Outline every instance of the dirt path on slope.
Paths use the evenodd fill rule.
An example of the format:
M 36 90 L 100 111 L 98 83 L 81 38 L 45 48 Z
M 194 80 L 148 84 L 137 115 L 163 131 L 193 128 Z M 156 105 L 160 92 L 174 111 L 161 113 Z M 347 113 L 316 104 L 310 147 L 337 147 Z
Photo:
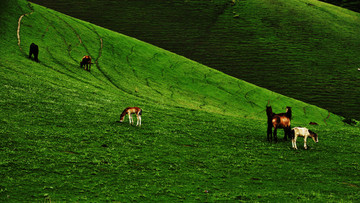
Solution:
M 18 45 L 21 52 L 25 52 L 22 50 L 21 44 L 20 33 L 21 24 L 21 21 L 24 16 L 27 16 L 33 14 L 34 10 L 32 10 L 32 12 L 21 15 L 18 20 L 17 36 L 18 41 Z

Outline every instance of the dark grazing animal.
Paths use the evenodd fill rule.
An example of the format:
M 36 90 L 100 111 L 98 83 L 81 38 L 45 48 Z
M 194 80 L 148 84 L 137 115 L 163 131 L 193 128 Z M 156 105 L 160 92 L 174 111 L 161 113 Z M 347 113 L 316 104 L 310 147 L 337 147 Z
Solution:
M 31 60 L 31 56 L 34 55 L 34 59 L 37 63 L 38 61 L 38 57 L 39 49 L 37 45 L 33 43 L 30 45 L 29 57 Z
M 266 108 L 267 118 L 267 122 L 268 126 L 267 131 L 267 139 L 268 141 L 272 141 L 272 128 L 274 128 L 274 134 L 273 132 L 274 138 L 274 140 L 277 141 L 277 129 L 280 128 L 284 129 L 285 134 L 284 139 L 285 140 L 287 140 L 287 138 L 291 138 L 291 120 L 292 114 L 291 107 L 286 107 L 286 113 L 282 113 L 276 114 L 272 112 L 272 110 L 271 106 L 267 106 Z
M 81 68 L 85 67 L 84 68 L 84 69 L 90 72 L 91 64 L 91 57 L 87 55 L 83 57 L 81 62 L 80 63 Z

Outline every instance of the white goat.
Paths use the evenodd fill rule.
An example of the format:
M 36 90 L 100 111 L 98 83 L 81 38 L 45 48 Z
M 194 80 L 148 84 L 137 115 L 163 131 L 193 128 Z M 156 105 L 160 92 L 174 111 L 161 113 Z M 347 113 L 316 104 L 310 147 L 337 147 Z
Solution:
M 300 136 L 304 137 L 304 148 L 307 149 L 306 140 L 307 142 L 307 137 L 311 136 L 310 137 L 314 140 L 314 142 L 318 143 L 318 135 L 310 130 L 304 127 L 296 127 L 291 130 L 292 139 L 292 147 L 295 149 L 297 149 L 296 142 L 298 136 Z

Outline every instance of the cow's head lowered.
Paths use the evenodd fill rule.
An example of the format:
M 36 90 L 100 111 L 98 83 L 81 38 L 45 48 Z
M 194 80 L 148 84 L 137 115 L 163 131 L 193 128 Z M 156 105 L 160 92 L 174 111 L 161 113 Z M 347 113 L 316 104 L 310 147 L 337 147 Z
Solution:
M 309 131 L 310 136 L 314 141 L 314 142 L 318 143 L 318 135 L 314 132 L 310 130 Z

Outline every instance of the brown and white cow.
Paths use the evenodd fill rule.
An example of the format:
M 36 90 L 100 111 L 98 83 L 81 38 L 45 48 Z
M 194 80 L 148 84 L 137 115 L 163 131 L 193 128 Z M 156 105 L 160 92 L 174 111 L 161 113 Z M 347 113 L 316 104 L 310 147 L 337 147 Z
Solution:
M 307 138 L 307 137 L 311 137 L 314 141 L 314 142 L 318 143 L 318 135 L 312 131 L 307 129 L 308 128 L 302 127 L 294 127 L 291 132 L 292 138 L 292 147 L 295 149 L 297 149 L 296 142 L 298 136 L 300 136 L 304 137 L 304 148 L 307 149 L 307 144 L 306 146 Z

